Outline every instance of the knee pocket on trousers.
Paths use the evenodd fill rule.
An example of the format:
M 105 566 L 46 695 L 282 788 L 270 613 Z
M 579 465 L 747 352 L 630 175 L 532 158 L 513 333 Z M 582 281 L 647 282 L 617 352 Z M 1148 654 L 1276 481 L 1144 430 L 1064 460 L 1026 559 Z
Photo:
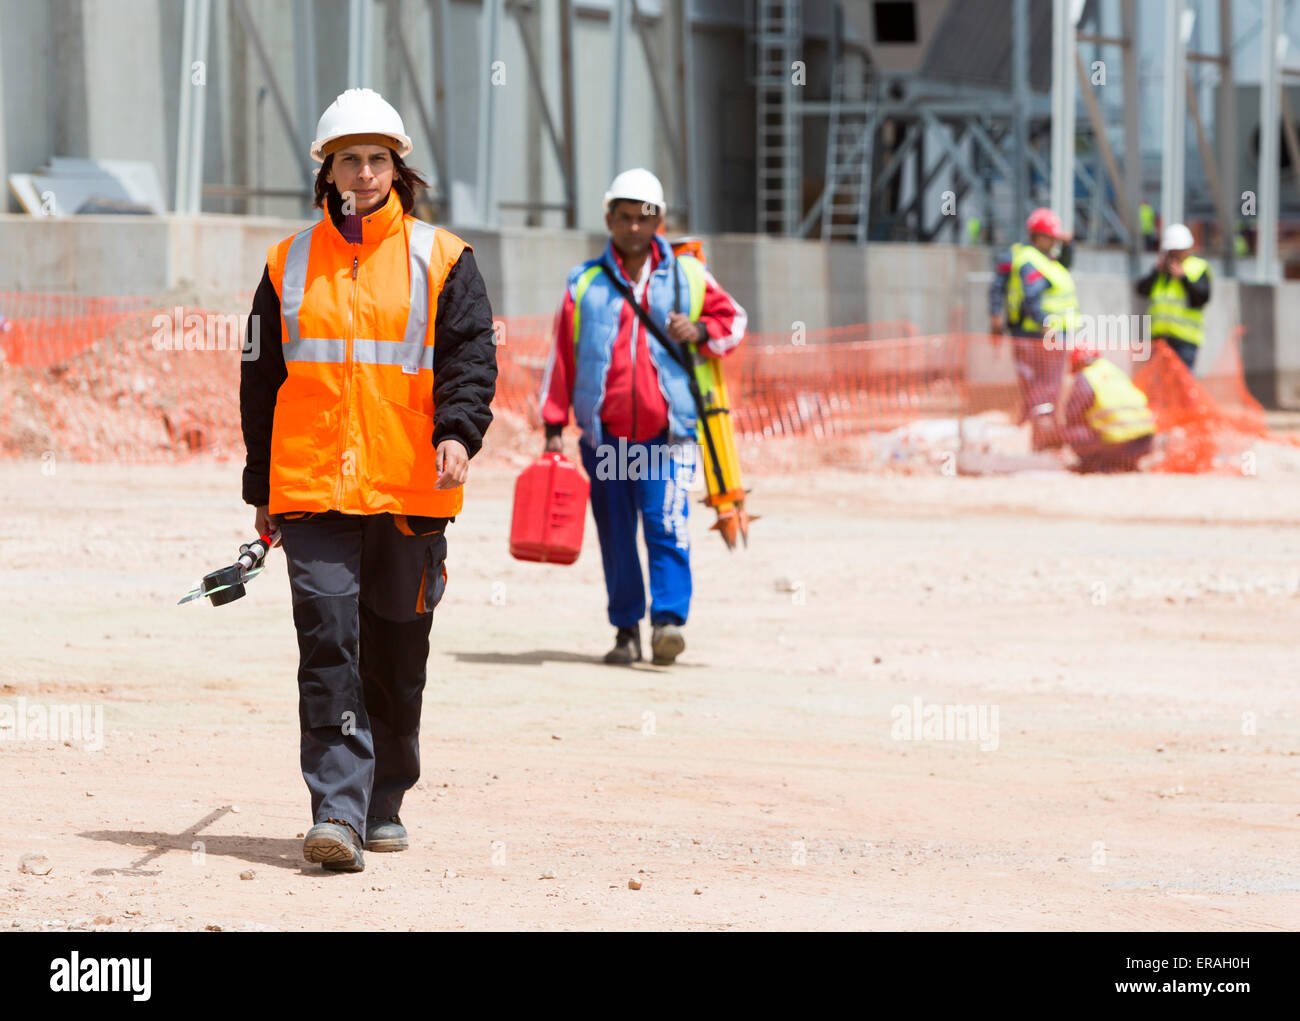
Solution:
M 368 723 L 363 716 L 363 707 L 360 698 L 341 697 L 329 692 L 300 692 L 299 705 L 300 724 L 302 729 L 339 728 L 346 734 L 355 733 Z
M 447 585 L 447 572 L 445 562 L 445 542 L 430 547 L 426 555 L 426 566 L 424 582 L 421 588 L 420 605 L 416 608 L 419 613 L 431 613 L 442 599 Z

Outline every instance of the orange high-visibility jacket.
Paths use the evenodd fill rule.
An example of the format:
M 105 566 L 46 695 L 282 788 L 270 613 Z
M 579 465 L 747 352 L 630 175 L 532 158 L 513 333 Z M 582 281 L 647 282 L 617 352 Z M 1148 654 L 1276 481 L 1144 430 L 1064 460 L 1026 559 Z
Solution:
M 462 252 L 470 247 L 459 237 L 405 214 L 396 191 L 390 191 L 386 205 L 362 218 L 362 243 L 348 243 L 327 215 L 314 226 L 275 245 L 268 251 L 267 272 L 280 303 L 282 344 L 287 375 L 276 396 L 271 440 L 269 513 L 336 510 L 351 514 L 389 513 L 450 518 L 462 509 L 462 488 L 436 490 L 433 389 L 434 327 L 440 291 Z

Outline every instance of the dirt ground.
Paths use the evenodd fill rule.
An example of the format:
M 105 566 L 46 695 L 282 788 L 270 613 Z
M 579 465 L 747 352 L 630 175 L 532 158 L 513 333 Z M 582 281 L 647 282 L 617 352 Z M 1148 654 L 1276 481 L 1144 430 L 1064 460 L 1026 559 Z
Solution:
M 1300 604 L 1300 464 L 1262 454 L 1254 477 L 1083 477 L 1047 472 L 999 479 L 839 472 L 754 477 L 752 548 L 728 554 L 698 507 L 692 509 L 696 595 L 684 655 L 676 667 L 607 668 L 598 661 L 610 643 L 594 529 L 575 567 L 519 564 L 506 551 L 512 469 L 475 465 L 463 515 L 450 531 L 449 593 L 437 611 L 422 731 L 423 779 L 402 808 L 414 846 L 402 855 L 369 854 L 363 875 L 330 875 L 300 859 L 309 803 L 297 762 L 296 648 L 282 554 L 235 605 L 174 604 L 203 573 L 227 562 L 252 529 L 235 465 L 159 467 L 0 463 L 1 710 L 102 709 L 103 743 L 0 733 L 4 812 L 0 835 L 0 925 L 16 928 L 220 929 L 1294 929 L 1300 916 L 1300 690 L 1296 622 Z M 909 714 L 936 706 L 974 706 L 989 725 L 980 741 L 956 731 L 901 730 Z

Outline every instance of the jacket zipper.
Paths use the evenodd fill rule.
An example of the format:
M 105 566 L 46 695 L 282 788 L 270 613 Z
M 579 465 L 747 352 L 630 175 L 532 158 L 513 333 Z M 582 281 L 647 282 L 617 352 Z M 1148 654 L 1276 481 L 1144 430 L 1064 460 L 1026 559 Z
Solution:
M 636 436 L 637 430 L 637 404 L 636 381 L 636 342 L 639 323 L 639 318 L 633 310 L 632 317 L 630 347 L 632 364 L 631 369 L 631 385 L 632 421 L 630 442 L 637 442 Z
M 339 472 L 336 484 L 335 502 L 342 510 L 343 459 L 351 415 L 350 395 L 355 331 L 357 296 L 359 289 L 357 284 L 359 264 L 359 256 L 354 254 L 352 269 L 351 299 L 349 309 L 349 326 L 345 354 L 344 383 L 344 393 L 345 419 L 340 433 L 338 450 Z

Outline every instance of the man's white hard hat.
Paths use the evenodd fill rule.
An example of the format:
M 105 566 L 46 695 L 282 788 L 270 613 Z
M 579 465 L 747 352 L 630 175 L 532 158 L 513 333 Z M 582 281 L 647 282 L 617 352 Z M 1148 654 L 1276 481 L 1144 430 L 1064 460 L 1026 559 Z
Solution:
M 622 199 L 636 201 L 657 206 L 660 214 L 664 214 L 666 210 L 663 187 L 656 175 L 646 169 L 638 168 L 625 171 L 616 176 L 604 196 L 604 208 L 607 213 L 614 201 Z
M 1189 250 L 1194 247 L 1194 238 L 1189 228 L 1182 223 L 1176 223 L 1166 226 L 1163 232 L 1161 248 L 1165 251 L 1178 251 Z
M 321 116 L 318 123 L 317 136 L 311 147 L 311 156 L 315 161 L 324 162 L 326 156 L 347 144 L 336 144 L 350 136 L 380 136 L 391 141 L 391 146 L 399 157 L 406 157 L 412 150 L 412 144 L 399 114 L 379 93 L 364 88 L 353 88 L 341 93 Z M 369 137 L 359 141 L 372 141 Z

